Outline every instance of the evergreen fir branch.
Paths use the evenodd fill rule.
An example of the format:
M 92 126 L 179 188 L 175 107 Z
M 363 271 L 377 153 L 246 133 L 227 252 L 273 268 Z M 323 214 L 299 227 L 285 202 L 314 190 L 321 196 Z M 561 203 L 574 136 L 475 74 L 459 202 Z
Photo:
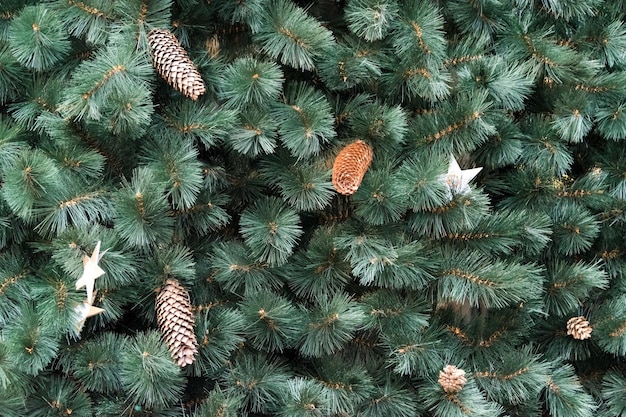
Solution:
M 217 243 L 212 249 L 210 257 L 213 271 L 211 278 L 221 285 L 223 289 L 232 293 L 247 297 L 253 294 L 264 291 L 269 291 L 274 288 L 278 288 L 283 284 L 269 269 L 267 264 L 258 262 L 252 254 L 250 249 L 237 241 Z
M 557 185 L 554 176 L 550 173 L 536 168 L 519 166 L 516 170 L 511 171 L 506 174 L 504 179 L 506 183 L 504 191 L 508 193 L 501 203 L 502 207 L 509 209 L 523 208 L 545 211 L 555 205 L 554 197 L 557 195 Z
M 521 130 L 526 137 L 522 144 L 522 152 L 518 160 L 520 164 L 542 170 L 553 172 L 555 176 L 560 176 L 569 171 L 573 162 L 573 157 L 569 148 L 564 138 L 557 136 L 555 131 L 551 129 L 550 122 L 545 116 L 531 116 L 522 120 L 520 124 Z
M 323 394 L 325 398 L 325 402 L 328 406 L 328 412 L 332 415 L 341 415 L 343 414 L 352 415 L 356 413 L 360 405 L 371 396 L 375 388 L 373 378 L 364 367 L 352 367 L 347 364 L 340 361 L 327 360 L 325 361 L 320 360 L 313 363 L 314 373 L 310 376 L 323 386 L 324 390 Z
M 602 389 L 601 393 L 602 399 L 600 411 L 599 415 L 608 417 L 611 415 L 618 415 L 623 414 L 626 409 L 626 405 L 624 402 L 624 397 L 619 394 L 623 391 L 626 382 L 623 373 L 616 369 L 612 369 L 603 376 L 602 381 Z
M 480 417 L 496 417 L 501 415 L 504 411 L 500 405 L 493 402 L 487 401 L 479 390 L 474 379 L 470 377 L 464 387 L 458 393 L 448 393 L 444 392 L 440 385 L 434 382 L 431 382 L 423 387 L 418 393 L 420 401 L 423 401 L 425 408 L 431 411 L 433 417 L 461 417 L 469 415 Z
M 54 375 L 48 375 L 37 381 L 37 391 L 29 398 L 28 405 L 28 414 L 35 416 L 41 416 L 69 414 L 75 415 L 81 417 L 86 417 L 91 416 L 93 412 L 91 399 L 81 388 L 77 383 L 69 379 Z
M 179 210 L 174 212 L 176 233 L 181 235 L 181 237 L 188 237 L 193 235 L 204 236 L 227 225 L 231 217 L 226 210 L 225 207 L 228 202 L 228 196 L 220 193 L 212 194 L 206 191 L 201 191 L 194 205 L 187 209 Z
M 70 51 L 70 43 L 68 35 L 64 30 L 59 16 L 45 4 L 26 6 L 12 22 L 9 38 L 12 53 L 16 60 L 23 65 L 36 71 L 46 71 L 65 58 Z
M 250 104 L 262 107 L 267 107 L 268 103 L 277 99 L 282 90 L 284 75 L 276 63 L 260 61 L 254 58 L 240 58 L 231 63 L 224 71 L 221 89 L 221 96 L 231 108 L 240 108 L 245 105 Z
M 366 417 L 374 417 L 383 415 L 389 417 L 406 417 L 414 415 L 418 415 L 421 406 L 418 402 L 414 392 L 406 387 L 401 386 L 388 380 L 381 386 L 376 386 L 375 391 L 368 401 L 364 401 L 359 408 L 359 415 Z
M 4 104 L 9 100 L 17 97 L 19 91 L 21 91 L 24 87 L 24 81 L 26 78 L 27 71 L 20 65 L 11 52 L 9 45 L 0 41 L 0 103 Z
M 599 169 L 593 169 L 597 174 L 603 176 L 608 188 L 608 194 L 613 197 L 624 200 L 626 197 L 626 179 L 623 175 L 623 172 L 626 172 L 626 159 L 620 151 L 622 145 L 618 142 L 609 141 L 604 143 L 602 151 L 596 151 L 594 155 L 594 159 Z
M 407 220 L 410 230 L 420 236 L 431 236 L 438 239 L 450 234 L 455 234 L 468 229 L 473 229 L 478 223 L 487 214 L 489 209 L 487 196 L 481 193 L 476 192 L 472 192 L 466 195 L 462 194 L 455 195 L 452 200 L 442 206 L 431 209 L 415 212 L 409 216 Z
M 145 95 L 145 90 L 149 88 L 149 81 L 151 81 L 153 70 L 146 56 L 136 53 L 126 46 L 109 46 L 97 52 L 93 60 L 85 61 L 75 69 L 68 87 L 65 92 L 64 99 L 60 104 L 60 110 L 64 115 L 78 119 L 86 118 L 96 120 L 101 119 L 106 111 L 105 107 L 113 97 L 133 97 L 146 101 L 149 95 Z M 143 96 L 136 94 L 143 91 Z
M 559 364 L 554 370 L 548 381 L 547 385 L 543 390 L 546 406 L 550 413 L 555 417 L 564 417 L 574 415 L 582 417 L 590 417 L 594 415 L 597 405 L 592 396 L 586 392 L 575 373 L 574 368 L 569 364 Z
M 2 196 L 14 213 L 29 224 L 34 221 L 33 211 L 34 204 L 47 194 L 58 190 L 59 184 L 59 174 L 58 169 L 52 159 L 39 149 L 29 150 L 22 151 L 10 167 L 3 174 Z
M 437 103 L 448 97 L 450 94 L 452 78 L 447 69 L 434 66 L 421 62 L 421 58 L 417 60 L 419 62 L 404 62 L 394 57 L 383 63 L 384 70 L 380 78 L 381 86 L 381 90 L 387 98 L 395 98 L 396 102 L 408 102 L 420 98 L 428 101 L 432 103 Z
M 185 100 L 180 99 L 174 102 L 166 108 L 164 114 L 159 117 L 160 121 L 153 126 L 156 132 L 164 129 L 172 136 L 182 141 L 199 140 L 207 149 L 215 145 L 231 131 L 235 122 L 236 112 L 219 107 L 216 103 L 212 102 Z
M 388 352 L 386 362 L 387 366 L 396 374 L 404 376 L 408 375 L 413 376 L 424 376 L 433 371 L 440 365 L 444 348 L 441 342 L 442 330 L 436 326 L 426 327 L 417 333 L 397 333 L 388 335 L 382 340 Z
M 238 114 L 238 121 L 235 125 L 226 142 L 230 146 L 239 153 L 249 157 L 256 157 L 262 154 L 272 154 L 277 146 L 277 128 L 275 122 L 267 111 L 253 107 L 244 109 Z
M 566 255 L 571 255 L 579 253 L 590 248 L 594 242 L 599 232 L 599 226 L 598 221 L 594 215 L 587 209 L 577 204 L 564 201 L 557 205 L 552 209 L 551 216 L 553 224 L 553 238 L 555 249 L 560 253 Z
M 256 349 L 267 352 L 282 352 L 286 349 L 293 347 L 302 332 L 302 314 L 288 299 L 269 292 L 261 292 L 239 304 L 246 323 L 246 331 L 247 341 Z
M 446 56 L 446 43 L 443 29 L 444 19 L 439 8 L 435 5 L 429 2 L 420 0 L 411 0 L 401 5 L 399 13 L 401 17 L 392 22 L 393 26 L 393 33 L 392 40 L 395 53 L 400 57 L 404 57 L 419 53 L 426 55 L 426 61 L 433 66 L 440 66 Z
M 579 53 L 569 46 L 560 44 L 553 38 L 554 32 L 552 28 L 535 30 L 531 29 L 534 22 L 533 15 L 529 13 L 522 16 L 516 27 L 501 38 L 500 46 L 510 58 L 521 61 L 529 60 L 539 75 L 548 77 L 555 82 L 559 84 L 584 80 L 592 77 L 597 71 L 598 63 L 593 61 L 585 60 Z
M 571 0 L 548 0 L 543 2 L 543 4 L 547 11 L 552 14 L 557 18 L 563 18 L 566 20 L 581 19 L 587 16 L 593 16 L 597 11 L 598 6 L 603 2 L 600 0 L 590 0 L 579 2 Z
M 501 261 L 489 259 L 483 255 L 473 252 L 459 252 L 445 253 L 440 276 L 437 283 L 438 299 L 443 302 L 452 301 L 460 303 L 468 302 L 473 307 L 502 308 L 537 299 L 541 296 L 541 283 L 543 279 L 541 269 L 534 265 L 522 264 L 509 261 Z
M 363 308 L 365 314 L 365 318 L 363 328 L 374 330 L 384 335 L 389 339 L 402 335 L 419 333 L 424 327 L 428 326 L 428 307 L 424 299 L 413 293 L 407 293 L 405 297 L 388 290 L 378 290 L 363 297 L 359 301 Z
M 512 111 L 519 111 L 524 108 L 526 99 L 530 96 L 534 84 L 533 75 L 528 64 L 508 61 L 499 56 L 493 56 L 459 68 L 456 74 L 459 82 L 458 89 L 465 92 L 470 96 L 479 92 L 486 91 L 496 106 Z
M 450 233 L 444 236 L 442 240 L 451 242 L 456 246 L 480 251 L 486 254 L 495 253 L 510 254 L 516 249 L 527 251 L 532 254 L 540 253 L 546 246 L 550 240 L 550 236 L 552 232 L 550 219 L 547 215 L 524 210 L 503 210 L 485 217 L 473 228 L 462 232 Z
M 145 167 L 134 170 L 131 181 L 123 180 L 122 186 L 114 197 L 116 204 L 117 213 L 114 218 L 114 228 L 125 241 L 132 247 L 146 248 L 151 245 L 168 242 L 173 232 L 174 220 L 170 214 L 169 205 L 163 192 L 163 184 L 155 181 L 154 173 Z
M 288 84 L 285 93 L 285 102 L 278 104 L 271 109 L 271 116 L 277 123 L 281 141 L 291 154 L 299 159 L 309 158 L 320 153 L 322 145 L 332 140 L 336 135 L 334 128 L 334 120 L 329 103 L 321 92 L 302 82 Z
M 619 102 L 609 103 L 601 103 L 594 116 L 594 117 L 598 131 L 607 139 L 615 141 L 618 141 L 626 138 L 626 102 L 620 101 Z
M 281 400 L 281 404 L 276 411 L 276 415 L 280 417 L 317 417 L 329 414 L 329 408 L 323 386 L 316 381 L 299 377 L 287 381 L 287 388 L 285 397 Z
M 45 316 L 48 321 L 47 325 L 51 331 L 57 334 L 68 334 L 74 337 L 78 336 L 77 324 L 80 320 L 80 314 L 75 308 L 83 303 L 78 293 L 74 288 L 74 282 L 57 268 L 53 266 L 45 269 L 35 271 L 36 279 L 30 283 L 30 294 L 37 306 L 38 311 Z
M 497 168 L 505 167 L 514 164 L 523 153 L 523 142 L 524 136 L 521 132 L 519 126 L 510 118 L 503 115 L 499 117 L 495 115 L 494 119 L 497 131 L 494 135 L 490 135 L 485 143 L 473 153 L 474 160 L 477 166 L 482 166 L 487 170 L 493 171 Z
M 349 30 L 358 36 L 363 38 L 367 41 L 372 41 L 379 40 L 385 37 L 393 24 L 398 18 L 398 5 L 396 0 L 357 0 L 348 3 L 345 9 L 345 17 Z
M 136 45 L 138 50 L 147 51 L 147 34 L 151 28 L 165 28 L 169 27 L 172 21 L 171 12 L 172 4 L 172 0 L 128 0 L 130 1 L 114 2 L 115 14 L 121 17 L 121 21 L 116 20 L 110 38 L 114 38 L 120 34 L 131 37 L 135 40 L 128 45 Z
M 306 163 L 300 162 L 283 153 L 274 157 L 269 157 L 262 162 L 260 172 L 267 182 L 276 186 L 284 200 L 295 209 L 299 211 L 308 211 L 321 210 L 328 206 L 335 192 L 330 179 L 330 173 L 328 169 L 320 166 L 319 162 Z
M 122 388 L 128 395 L 133 404 L 137 404 L 158 410 L 166 407 L 170 404 L 175 403 L 182 393 L 184 386 L 184 379 L 177 365 L 171 359 L 168 348 L 162 340 L 159 333 L 155 331 L 141 332 L 124 344 L 121 350 L 119 376 Z
M 319 22 L 289 0 L 274 0 L 265 7 L 258 17 L 259 21 L 253 36 L 255 40 L 261 44 L 261 49 L 271 57 L 297 69 L 310 70 L 314 69 L 316 59 L 334 46 L 334 40 L 332 32 L 322 26 Z
M 407 195 L 409 207 L 415 211 L 432 210 L 438 207 L 445 205 L 448 200 L 448 189 L 444 181 L 441 180 L 441 176 L 446 172 L 447 163 L 441 155 L 430 152 L 417 152 L 407 158 L 398 169 L 396 175 L 403 194 Z
M 600 306 L 596 314 L 596 319 L 593 324 L 594 336 L 598 344 L 604 351 L 614 355 L 624 355 L 626 351 L 626 309 L 623 308 L 624 297 L 621 295 L 616 298 L 607 302 Z
M 307 322 L 301 340 L 299 351 L 303 357 L 321 357 L 335 353 L 343 349 L 348 341 L 352 339 L 354 332 L 362 325 L 364 314 L 361 309 L 348 295 L 337 293 L 329 298 L 318 299 L 318 305 L 308 311 Z
M 505 3 L 482 0 L 469 3 L 457 0 L 454 0 L 446 4 L 447 15 L 451 17 L 463 33 L 469 37 L 492 36 L 507 29 L 509 19 L 511 19 L 511 9 L 509 5 Z
M 555 117 L 553 123 L 553 127 L 563 140 L 575 143 L 582 142 L 585 137 L 592 128 L 591 111 L 589 104 L 586 97 L 579 93 L 572 95 L 565 95 L 556 101 L 555 105 L 558 110 L 554 111 Z
M 597 19 L 588 19 L 581 30 L 582 39 L 580 41 L 581 45 L 591 52 L 592 56 L 600 61 L 609 68 L 616 67 L 624 64 L 626 57 L 624 53 L 626 46 L 626 28 L 623 20 L 609 21 L 604 20 L 604 15 Z
M 183 210 L 191 208 L 195 203 L 202 186 L 203 179 L 202 174 L 202 163 L 197 159 L 198 151 L 188 140 L 181 144 L 179 140 L 173 140 L 169 137 L 161 137 L 156 140 L 148 141 L 144 146 L 143 151 L 144 157 L 142 158 L 147 164 L 148 168 L 154 172 L 158 181 L 168 184 L 166 190 L 174 209 Z
M 153 255 L 144 262 L 144 272 L 153 279 L 152 283 L 154 283 L 158 286 L 163 286 L 168 278 L 174 278 L 181 282 L 184 286 L 189 286 L 193 285 L 196 271 L 194 258 L 190 248 L 182 245 L 169 245 L 169 246 L 157 249 Z
M 496 131 L 491 109 L 492 103 L 488 99 L 486 92 L 481 92 L 468 97 L 463 95 L 442 103 L 437 109 L 437 113 L 418 115 L 411 124 L 410 135 L 414 138 L 412 142 L 416 147 L 427 146 L 437 153 L 444 154 L 464 154 L 474 151 L 478 146 L 487 141 L 488 137 L 496 133 Z
M 382 72 L 381 65 L 381 54 L 379 50 L 376 46 L 351 37 L 344 37 L 337 41 L 336 46 L 325 54 L 324 58 L 318 63 L 319 76 L 327 87 L 332 90 L 345 91 L 353 88 L 357 86 L 364 86 L 375 82 Z
M 241 408 L 243 399 L 242 396 L 231 395 L 227 396 L 217 384 L 205 400 L 195 412 L 194 417 L 237 417 L 237 410 Z
M 279 266 L 285 263 L 294 250 L 298 240 L 302 233 L 299 217 L 295 211 L 287 207 L 279 200 L 273 197 L 267 197 L 258 201 L 242 213 L 240 220 L 240 231 L 247 246 L 251 249 L 252 255 L 260 262 L 265 262 L 272 266 Z
M 20 316 L 16 317 L 2 329 L 2 341 L 8 353 L 14 360 L 18 370 L 30 375 L 36 375 L 48 365 L 58 353 L 60 335 L 50 326 L 45 324 L 44 318 L 31 302 L 26 301 L 20 305 Z
M 29 293 L 28 286 L 30 271 L 26 262 L 27 258 L 17 250 L 5 252 L 0 258 L 0 328 L 4 326 L 15 319 L 19 315 L 22 308 L 22 303 Z
M 211 373 L 215 373 L 222 370 L 230 363 L 229 360 L 234 351 L 238 349 L 245 340 L 243 336 L 245 328 L 245 322 L 242 313 L 238 310 L 227 308 L 220 308 L 210 314 L 201 314 L 197 315 L 196 330 L 198 337 L 199 360 L 194 363 L 193 367 L 203 367 Z M 234 396 L 230 392 L 229 397 Z
M 395 148 L 404 142 L 404 138 L 408 130 L 408 118 L 406 112 L 399 106 L 392 107 L 378 102 L 363 105 L 356 108 L 352 111 L 347 119 L 347 123 L 353 137 L 360 138 L 367 142 L 371 143 L 375 148 L 388 151 Z
M 351 281 L 350 264 L 345 260 L 344 253 L 337 248 L 333 241 L 337 233 L 331 228 L 317 228 L 311 238 L 306 249 L 297 251 L 287 264 L 283 265 L 279 272 L 292 290 L 298 297 L 302 297 L 312 300 L 327 298 L 332 294 L 342 290 Z
M 543 294 L 546 312 L 560 316 L 564 316 L 572 311 L 575 311 L 585 300 L 595 288 L 602 289 L 606 289 L 608 284 L 608 278 L 606 274 L 600 267 L 599 263 L 589 264 L 581 262 L 573 263 L 569 263 L 562 260 L 555 260 L 554 262 L 546 265 L 547 269 L 545 286 L 545 290 Z
M 92 149 L 87 148 L 82 144 L 77 142 L 75 138 L 72 137 L 64 141 L 60 139 L 49 144 L 42 144 L 42 148 L 46 148 L 48 155 L 57 161 L 57 165 L 64 177 L 71 178 L 82 184 L 89 184 L 98 181 L 102 176 L 104 170 L 105 160 L 103 155 Z
M 40 202 L 32 211 L 33 216 L 39 220 L 34 229 L 43 235 L 50 237 L 63 232 L 70 226 L 79 227 L 83 227 L 93 223 L 106 222 L 112 219 L 112 207 L 110 199 L 110 193 L 104 189 L 88 190 L 77 189 L 76 184 L 70 184 L 63 192 L 59 192 L 60 201 L 46 198 Z
M 14 124 L 0 116 L 0 173 L 4 174 L 4 173 L 18 157 L 23 152 L 26 150 L 27 144 L 24 140 L 24 137 L 22 129 Z
M 240 395 L 244 397 L 244 405 L 243 409 L 247 412 L 258 413 L 266 413 L 273 409 L 272 405 L 277 405 L 279 401 L 284 395 L 290 375 L 285 366 L 277 361 L 263 355 L 246 354 L 242 356 L 233 366 L 223 378 L 228 388 L 227 395 Z
M 69 370 L 72 374 L 87 390 L 105 394 L 110 394 L 119 392 L 121 385 L 120 377 L 121 353 L 125 348 L 125 344 L 129 342 L 126 337 L 110 332 L 106 332 L 91 340 L 88 340 L 77 353 L 73 360 Z
M 398 176 L 393 174 L 390 165 L 383 166 L 378 169 L 374 168 L 369 170 L 361 185 L 352 198 L 356 206 L 355 215 L 366 223 L 373 225 L 382 225 L 396 222 L 400 220 L 408 208 L 409 202 Z
M 513 350 L 509 353 L 498 355 L 497 361 L 498 365 L 496 369 L 476 370 L 473 375 L 479 388 L 485 392 L 490 400 L 503 404 L 519 405 L 529 402 L 538 396 L 540 390 L 547 384 L 550 371 L 548 364 L 542 361 L 538 355 L 529 346 L 518 350 Z
M 108 37 L 107 31 L 109 23 L 117 18 L 114 4 L 105 0 L 90 0 L 86 1 L 70 0 L 64 0 L 59 2 L 59 6 L 63 7 L 62 21 L 70 34 L 77 37 L 83 37 L 88 42 L 94 44 L 104 44 Z

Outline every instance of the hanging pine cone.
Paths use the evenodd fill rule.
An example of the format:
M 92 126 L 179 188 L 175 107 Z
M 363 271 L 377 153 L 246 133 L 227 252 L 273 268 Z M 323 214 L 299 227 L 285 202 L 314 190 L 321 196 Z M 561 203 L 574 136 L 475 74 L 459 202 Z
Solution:
M 184 49 L 172 33 L 163 29 L 152 29 L 148 35 L 148 41 L 154 66 L 159 74 L 174 88 L 194 100 L 205 92 L 205 86 L 200 74 Z
M 577 316 L 569 319 L 567 323 L 567 334 L 578 340 L 584 340 L 591 337 L 592 330 L 593 330 L 589 323 L 584 316 Z
M 438 382 L 446 393 L 453 394 L 459 391 L 463 388 L 467 381 L 465 377 L 465 370 L 460 369 L 453 365 L 447 365 L 439 374 Z
M 333 167 L 332 178 L 332 183 L 337 192 L 344 195 L 351 195 L 357 191 L 366 172 L 373 158 L 373 149 L 367 144 L 359 139 L 343 148 L 336 157 Z
M 179 366 L 183 367 L 194 362 L 197 351 L 197 342 L 194 330 L 194 316 L 188 294 L 184 287 L 176 279 L 168 279 L 165 285 L 156 298 L 156 308 L 157 322 L 173 358 Z

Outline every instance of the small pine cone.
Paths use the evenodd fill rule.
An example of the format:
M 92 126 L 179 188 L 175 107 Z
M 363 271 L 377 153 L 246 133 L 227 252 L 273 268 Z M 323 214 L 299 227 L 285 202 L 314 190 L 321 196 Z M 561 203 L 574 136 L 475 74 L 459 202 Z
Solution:
M 467 381 L 465 377 L 465 371 L 456 367 L 452 365 L 447 365 L 439 374 L 438 382 L 446 393 L 453 394 L 459 391 L 463 388 Z
M 591 337 L 592 329 L 589 323 L 584 316 L 577 316 L 569 319 L 567 323 L 567 334 L 572 335 L 573 339 L 584 340 Z
M 173 358 L 179 366 L 183 367 L 194 362 L 197 351 L 197 342 L 194 330 L 194 316 L 188 294 L 182 285 L 175 279 L 168 279 L 165 285 L 156 298 L 156 308 L 157 322 Z
M 357 191 L 366 172 L 373 158 L 373 151 L 371 147 L 360 139 L 343 148 L 336 157 L 333 167 L 332 178 L 332 183 L 337 192 L 344 195 L 349 195 L 353 194 Z
M 194 100 L 205 92 L 205 86 L 200 74 L 184 49 L 172 33 L 163 29 L 152 29 L 148 35 L 148 41 L 154 66 L 159 74 L 175 89 Z

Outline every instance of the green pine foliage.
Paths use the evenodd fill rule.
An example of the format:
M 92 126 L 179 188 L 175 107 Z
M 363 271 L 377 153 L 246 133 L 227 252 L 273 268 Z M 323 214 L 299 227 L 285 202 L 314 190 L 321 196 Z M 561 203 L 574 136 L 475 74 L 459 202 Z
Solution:
M 613 417 L 626 415 L 626 253 L 626 19 L 624 2 L 593 0 L 330 0 L 212 1 L 190 0 L 6 0 L 0 2 L 0 416 L 327 417 Z M 188 292 L 197 345 L 193 364 L 178 367 L 157 325 L 155 299 L 167 279 L 177 279 Z M 152 29 L 171 30 L 197 69 L 207 90 L 194 101 L 182 95 L 154 70 L 147 35 Z M 336 155 L 358 139 L 371 147 L 374 156 L 355 192 L 349 196 L 336 193 Z M 74 288 L 99 241 L 101 275 L 94 283 L 93 306 L 105 311 L 85 319 L 85 288 Z M 453 157 L 462 169 L 483 168 L 467 185 L 448 168 Z M 465 372 L 453 390 L 439 378 L 448 364 Z M 347 161 L 345 175 L 359 163 Z

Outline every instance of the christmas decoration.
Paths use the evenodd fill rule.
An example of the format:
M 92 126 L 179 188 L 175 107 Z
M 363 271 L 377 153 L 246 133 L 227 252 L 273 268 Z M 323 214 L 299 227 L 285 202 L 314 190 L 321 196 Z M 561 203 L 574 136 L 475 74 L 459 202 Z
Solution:
M 184 287 L 176 279 L 168 279 L 156 298 L 156 308 L 157 322 L 173 358 L 179 366 L 183 367 L 194 362 L 197 351 L 197 343 L 194 328 L 194 316 L 188 294 Z
M 614 417 L 626 411 L 626 153 L 626 2 L 594 0 L 288 0 L 206 1 L 0 0 L 0 413 L 3 417 L 68 415 L 81 416 L 476 417 Z
M 373 156 L 373 150 L 368 144 L 361 140 L 357 140 L 343 148 L 336 157 L 333 167 L 332 176 L 332 183 L 337 192 L 344 195 L 351 195 L 357 191 L 365 174 L 371 163 Z
M 148 39 L 154 66 L 159 74 L 174 88 L 194 100 L 205 92 L 205 86 L 201 76 L 196 67 L 189 57 L 186 51 L 171 32 L 163 29 L 154 29 L 149 32 Z
M 579 316 L 570 318 L 567 323 L 567 334 L 578 340 L 584 340 L 590 338 L 593 330 L 589 323 L 584 316 Z
M 446 393 L 451 394 L 457 393 L 459 391 L 464 387 L 467 382 L 465 375 L 465 370 L 460 369 L 453 365 L 446 365 L 443 370 L 439 372 L 439 377 L 438 382 Z
M 452 194 L 465 194 L 470 192 L 469 182 L 479 174 L 483 167 L 464 170 L 461 169 L 458 163 L 453 155 L 451 155 L 448 170 L 448 172 L 442 177 L 448 187 L 450 193 L 449 195 L 451 199 Z
M 88 303 L 93 303 L 93 298 L 95 279 L 105 274 L 105 271 L 100 268 L 98 264 L 101 257 L 100 253 L 100 241 L 98 241 L 90 258 L 84 254 L 83 259 L 83 273 L 76 283 L 76 290 L 86 286 L 87 300 Z
M 82 301 L 84 302 L 75 307 L 75 311 L 78 313 L 79 317 L 75 328 L 78 334 L 81 331 L 84 325 L 87 318 L 103 313 L 105 310 L 101 308 L 94 306 L 86 300 Z

